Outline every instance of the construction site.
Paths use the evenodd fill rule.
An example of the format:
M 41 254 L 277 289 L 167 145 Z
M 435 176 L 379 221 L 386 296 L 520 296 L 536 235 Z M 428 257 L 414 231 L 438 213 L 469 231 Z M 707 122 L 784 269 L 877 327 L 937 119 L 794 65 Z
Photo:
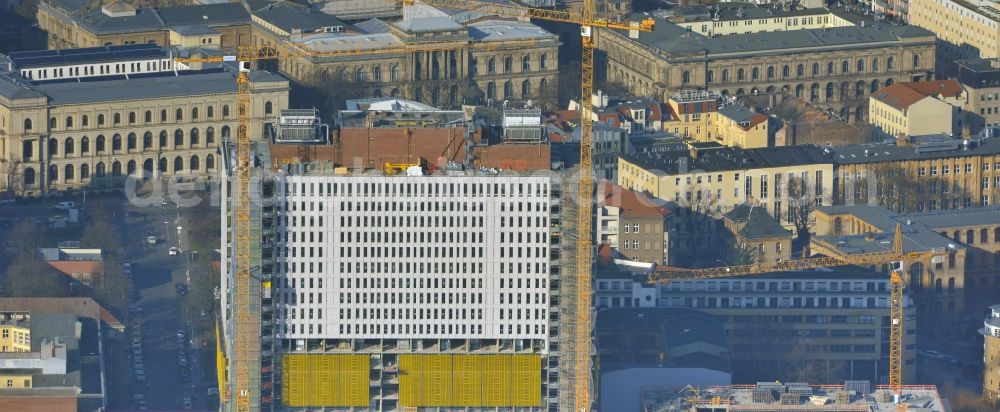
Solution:
M 823 385 L 789 382 L 762 382 L 751 385 L 734 385 L 702 388 L 688 387 L 678 390 L 669 390 L 652 387 L 642 389 L 642 412 L 735 412 L 739 411 L 770 412 L 796 411 L 813 412 L 892 412 L 901 410 L 927 412 L 944 412 L 951 411 L 934 386 L 908 385 L 903 387 L 901 397 L 897 398 L 893 390 L 883 385 L 873 386 L 867 381 L 848 381 L 840 385 Z

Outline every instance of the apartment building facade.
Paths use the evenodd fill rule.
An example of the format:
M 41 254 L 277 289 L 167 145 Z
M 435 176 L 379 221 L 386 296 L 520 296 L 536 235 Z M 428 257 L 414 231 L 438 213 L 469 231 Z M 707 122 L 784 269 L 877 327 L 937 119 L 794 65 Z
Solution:
M 960 112 L 955 113 L 961 106 L 955 107 L 933 96 L 925 94 L 909 86 L 905 83 L 896 83 L 877 90 L 869 99 L 869 122 L 877 128 L 885 138 L 905 139 L 911 136 L 942 134 L 950 135 L 961 132 L 960 127 L 956 127 L 955 120 L 961 118 Z
M 910 6 L 908 10 L 909 23 L 931 31 L 940 39 L 938 51 L 938 66 L 942 71 L 941 75 L 954 75 L 954 67 L 950 62 L 963 59 L 990 58 L 1000 58 L 1000 13 L 997 9 L 995 3 L 977 0 L 970 1 L 950 0 L 910 0 Z
M 816 373 L 818 377 L 830 377 L 825 380 L 862 379 L 878 382 L 885 381 L 888 374 L 889 298 L 887 278 L 865 268 L 843 266 L 828 269 L 758 275 L 751 278 L 706 279 L 702 280 L 676 280 L 660 287 L 657 297 L 658 307 L 695 309 L 723 319 L 733 352 L 734 379 L 740 381 L 767 380 L 767 376 L 789 376 L 781 373 Z M 913 382 L 916 375 L 916 312 L 912 299 L 906 297 L 904 309 L 904 382 Z M 773 364 L 776 360 L 791 366 L 789 370 L 782 370 Z
M 624 155 L 619 158 L 619 185 L 702 213 L 718 217 L 735 206 L 746 203 L 767 210 L 786 227 L 790 225 L 788 217 L 797 201 L 823 205 L 832 204 L 833 163 L 820 147 L 808 145 L 749 149 L 723 147 L 717 144 L 692 143 L 690 150 L 645 154 Z M 787 190 L 790 182 L 797 182 L 805 188 L 796 192 Z M 798 195 L 798 199 L 792 199 L 790 194 Z
M 991 59 L 973 59 L 956 61 L 956 77 L 968 94 L 967 104 L 963 107 L 965 114 L 965 120 L 971 135 L 977 135 L 985 129 L 1000 126 L 1000 57 Z
M 558 182 L 543 173 L 525 176 L 479 174 L 347 176 L 299 170 L 293 164 L 273 179 L 273 217 L 273 235 L 262 250 L 273 278 L 262 302 L 262 324 L 266 333 L 271 332 L 276 350 L 273 360 L 284 373 L 274 378 L 287 408 L 323 406 L 337 411 L 358 407 L 388 410 L 413 407 L 446 410 L 479 410 L 501 407 L 517 410 L 556 410 L 559 402 L 557 277 L 558 246 L 553 243 L 553 211 L 558 203 Z M 332 382 L 317 380 L 310 372 L 325 363 L 345 365 L 332 384 L 351 389 L 339 394 L 313 395 Z M 224 270 L 223 285 L 230 283 Z
M 123 180 L 128 175 L 202 177 L 214 174 L 221 165 L 217 153 L 220 143 L 234 134 L 237 122 L 235 72 L 222 67 L 191 71 L 185 67 L 163 66 L 132 77 L 120 71 L 137 65 L 129 55 L 144 45 L 115 48 L 77 49 L 80 53 L 69 56 L 52 56 L 47 69 L 32 65 L 32 70 L 63 74 L 57 79 L 25 79 L 18 70 L 0 73 L 0 133 L 5 142 L 0 151 L 0 191 L 10 191 L 23 196 L 36 196 L 49 192 L 88 189 L 102 190 L 121 189 Z M 250 133 L 251 139 L 260 139 L 264 122 L 288 106 L 288 79 L 268 72 L 254 71 L 249 74 L 254 86 Z M 13 68 L 40 58 L 12 53 Z M 87 68 L 109 72 L 104 76 L 68 75 Z M 167 58 L 167 52 L 158 51 L 163 59 Z M 112 60 L 92 65 L 95 60 L 107 60 Z M 66 67 L 67 60 L 76 62 Z
M 992 205 L 996 203 L 1000 181 L 1000 139 L 993 138 L 977 139 L 956 139 L 945 135 L 924 136 L 891 144 L 854 145 L 829 148 L 835 167 L 835 204 L 846 205 L 875 203 L 901 211 L 918 212 Z

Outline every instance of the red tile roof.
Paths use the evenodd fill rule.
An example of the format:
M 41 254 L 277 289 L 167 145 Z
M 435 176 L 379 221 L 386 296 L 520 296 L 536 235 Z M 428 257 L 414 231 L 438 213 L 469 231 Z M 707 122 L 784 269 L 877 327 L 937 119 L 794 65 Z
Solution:
M 943 80 L 935 80 L 916 82 L 905 82 L 897 83 L 881 88 L 873 94 L 875 98 L 898 109 L 904 109 L 921 100 L 926 97 L 949 98 L 957 97 L 961 96 L 964 90 L 959 82 L 955 79 L 947 79 Z
M 897 109 L 905 109 L 928 96 L 909 87 L 900 83 L 896 83 L 882 88 L 875 92 L 874 98 Z
M 934 96 L 946 98 L 954 97 L 958 97 L 962 95 L 963 89 L 960 83 L 955 79 L 946 79 L 944 80 L 935 80 L 916 82 L 908 82 L 900 83 L 910 88 L 927 96 Z
M 603 198 L 600 205 L 622 208 L 621 215 L 626 216 L 665 217 L 670 215 L 671 211 L 667 207 L 657 204 L 661 202 L 631 190 L 620 187 L 609 182 L 603 183 Z

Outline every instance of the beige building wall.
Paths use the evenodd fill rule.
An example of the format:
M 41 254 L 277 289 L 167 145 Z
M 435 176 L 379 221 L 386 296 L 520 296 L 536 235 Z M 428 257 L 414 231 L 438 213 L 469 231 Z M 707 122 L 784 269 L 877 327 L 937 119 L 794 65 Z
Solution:
M 878 176 L 886 171 L 900 170 L 906 173 L 909 179 L 927 190 L 918 198 L 906 198 L 908 210 L 916 211 L 921 204 L 924 210 L 936 210 L 996 204 L 1000 198 L 1000 154 L 986 154 L 964 155 L 956 151 L 955 155 L 937 158 L 848 164 L 841 164 L 837 166 L 838 183 L 836 188 L 835 204 L 850 204 L 867 202 L 868 186 L 866 176 Z
M 943 41 L 962 47 L 978 51 L 979 57 L 988 58 L 1000 57 L 1000 28 L 999 17 L 995 14 L 988 14 L 981 11 L 967 2 L 951 0 L 909 0 L 909 24 L 924 28 L 933 32 Z
M 946 102 L 932 97 L 926 97 L 912 104 L 907 109 L 898 109 L 871 96 L 869 104 L 869 113 L 870 123 L 882 129 L 885 133 L 898 137 L 903 137 L 936 134 L 951 134 L 953 122 L 953 106 Z M 956 107 L 962 107 L 961 103 Z
M 658 198 L 684 206 L 722 213 L 741 203 L 750 203 L 765 208 L 786 227 L 790 227 L 787 214 L 792 202 L 787 199 L 787 191 L 779 190 L 790 177 L 803 178 L 807 182 L 810 199 L 821 205 L 831 205 L 833 186 L 833 164 L 817 164 L 744 170 L 734 170 L 713 172 L 695 171 L 679 174 L 667 174 L 662 171 L 648 170 L 619 157 L 618 171 L 618 185 L 637 191 L 645 191 Z
M 11 325 L 0 325 L 0 353 L 9 352 L 31 352 L 30 328 L 25 326 Z
M 929 298 L 934 307 L 921 307 L 922 312 L 942 314 L 955 314 L 964 310 L 966 279 L 966 248 L 961 248 L 956 251 L 949 252 L 944 250 L 931 251 L 917 259 L 903 262 L 904 268 L 904 281 L 907 287 L 916 298 Z M 859 235 L 867 232 L 882 233 L 880 229 L 873 224 L 849 214 L 828 214 L 818 210 L 815 214 L 817 223 L 815 227 L 817 236 L 835 235 Z M 836 257 L 847 256 L 835 246 L 813 237 L 810 246 L 810 253 Z M 887 273 L 889 267 L 887 262 L 877 267 L 873 264 L 870 269 Z
M 701 142 L 713 141 L 713 133 L 715 130 L 715 123 L 720 116 L 715 107 L 711 107 L 710 110 L 689 113 L 684 103 L 680 103 L 671 98 L 666 101 L 673 113 L 677 114 L 677 118 L 664 121 L 662 125 L 663 131 L 672 132 L 686 138 Z
M 8 373 L 0 372 L 0 389 L 32 388 L 32 375 L 29 373 Z
M 72 17 L 60 8 L 43 2 L 38 5 L 37 19 L 40 28 L 48 33 L 48 49 L 55 49 L 93 47 L 108 45 L 135 44 L 153 43 L 166 46 L 166 45 L 185 46 L 172 42 L 171 30 L 165 28 L 147 31 L 122 33 L 93 33 L 74 21 Z M 209 26 L 219 32 L 218 45 L 224 48 L 232 48 L 238 45 L 245 45 L 250 44 L 251 34 L 251 27 L 250 22 L 240 24 L 226 25 L 215 25 Z
M 316 57 L 297 56 L 283 59 L 279 62 L 281 72 L 299 82 L 313 84 L 324 78 L 335 77 L 368 83 L 371 95 L 392 96 L 419 101 L 438 106 L 456 106 L 461 104 L 461 95 L 470 77 L 485 94 L 485 98 L 496 101 L 530 99 L 536 102 L 550 101 L 555 98 L 558 72 L 558 39 L 493 42 L 438 41 L 420 46 L 431 51 L 406 53 L 392 50 L 384 54 L 373 54 L 364 56 Z M 255 26 L 253 32 L 253 44 L 264 46 L 282 45 L 287 41 L 284 36 Z M 433 71 L 435 65 L 440 68 L 436 76 Z
M 768 147 L 768 120 L 752 126 L 746 127 L 739 125 L 737 121 L 726 116 L 718 115 L 715 124 L 715 137 L 716 141 L 726 146 L 748 148 L 757 148 Z
M 780 53 L 734 52 L 723 55 L 709 55 L 703 52 L 679 53 L 659 52 L 628 38 L 627 35 L 607 30 L 597 30 L 597 45 L 606 55 L 606 76 L 608 81 L 622 83 L 632 94 L 653 97 L 665 102 L 674 92 L 684 89 L 701 88 L 731 95 L 745 95 L 786 91 L 812 103 L 832 108 L 849 121 L 864 120 L 867 114 L 868 96 L 882 86 L 896 82 L 927 78 L 934 71 L 935 51 L 935 38 L 931 36 L 908 39 L 900 43 L 888 44 L 874 44 L 868 47 L 846 47 L 836 50 L 823 49 L 789 50 Z M 788 75 L 784 75 L 786 66 Z
M 852 23 L 834 14 L 828 10 L 816 10 L 815 15 L 801 16 L 758 18 L 737 20 L 715 21 L 709 20 L 703 21 L 675 22 L 679 26 L 684 27 L 694 32 L 708 36 L 767 32 L 786 31 L 808 29 L 818 29 L 834 27 L 853 26 Z
M 115 101 L 100 101 L 58 106 L 48 105 L 45 98 L 5 100 L 0 99 L 0 124 L 8 124 L 0 133 L 0 192 L 10 190 L 25 196 L 39 195 L 45 191 L 92 189 L 120 189 L 123 178 L 131 172 L 152 168 L 154 176 L 213 176 L 222 161 L 217 152 L 225 134 L 234 139 L 237 126 L 235 89 L 233 93 Z M 250 128 L 251 140 L 262 138 L 263 122 L 268 121 L 282 109 L 288 108 L 288 82 L 255 83 L 251 115 L 253 122 Z M 105 148 L 99 150 L 101 140 Z M 199 138 L 193 143 L 195 133 Z

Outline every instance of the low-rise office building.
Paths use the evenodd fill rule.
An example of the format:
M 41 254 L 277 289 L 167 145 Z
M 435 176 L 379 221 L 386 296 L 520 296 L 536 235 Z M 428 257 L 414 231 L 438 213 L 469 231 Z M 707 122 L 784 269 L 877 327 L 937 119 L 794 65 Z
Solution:
M 5 143 L 0 149 L 0 191 L 10 191 L 23 196 L 36 196 L 44 193 L 88 189 L 120 189 L 125 177 L 133 174 L 148 177 L 174 176 L 185 177 L 203 177 L 212 174 L 221 166 L 217 155 L 220 142 L 234 135 L 237 121 L 235 69 L 225 66 L 194 70 L 173 61 L 168 51 L 148 44 L 83 49 L 10 53 L 6 58 L 10 64 L 0 68 L 0 135 Z M 284 77 L 263 71 L 252 71 L 249 76 L 254 85 L 249 133 L 252 139 L 261 139 L 264 124 L 288 105 L 289 82 Z
M 790 225 L 788 217 L 797 201 L 822 205 L 831 204 L 830 193 L 833 187 L 833 165 L 829 156 L 817 146 L 807 145 L 746 149 L 723 147 L 715 143 L 691 143 L 689 151 L 679 151 L 622 155 L 619 160 L 619 185 L 703 213 L 718 216 L 739 204 L 748 203 L 767 210 L 786 227 Z M 798 182 L 806 188 L 798 192 L 789 192 L 788 185 L 792 182 Z M 793 200 L 791 193 L 800 197 Z
M 1000 57 L 990 59 L 978 59 L 960 60 L 953 63 L 957 66 L 955 76 L 968 94 L 967 104 L 963 107 L 965 114 L 965 121 L 972 135 L 978 134 L 985 128 L 991 128 L 1000 126 Z
M 934 214 L 917 214 L 909 215 L 895 214 L 884 208 L 876 206 L 856 205 L 852 206 L 827 206 L 816 208 L 816 236 L 811 237 L 811 253 L 834 257 L 845 257 L 856 254 L 892 251 L 897 224 L 901 226 L 904 252 L 921 253 L 920 258 L 904 262 L 903 275 L 905 284 L 920 304 L 921 314 L 932 316 L 958 313 L 963 310 L 965 301 L 967 248 L 940 234 L 923 221 L 932 221 L 937 219 Z M 891 261 L 869 267 L 885 275 L 889 274 Z
M 658 287 L 657 303 L 659 307 L 695 309 L 723 319 L 733 351 L 734 379 L 740 381 L 759 381 L 809 370 L 828 380 L 863 379 L 877 382 L 885 380 L 888 374 L 888 348 L 889 286 L 887 277 L 868 269 L 854 266 L 843 266 L 834 268 L 755 275 L 751 278 L 739 277 L 720 279 L 675 280 Z M 916 310 L 912 299 L 907 295 L 904 307 L 904 382 L 913 382 L 915 375 Z
M 834 204 L 848 205 L 874 203 L 900 211 L 918 212 L 994 205 L 1000 192 L 1000 138 L 957 139 L 946 135 L 929 136 L 917 136 L 895 142 L 844 146 L 827 148 L 836 171 L 835 180 Z

